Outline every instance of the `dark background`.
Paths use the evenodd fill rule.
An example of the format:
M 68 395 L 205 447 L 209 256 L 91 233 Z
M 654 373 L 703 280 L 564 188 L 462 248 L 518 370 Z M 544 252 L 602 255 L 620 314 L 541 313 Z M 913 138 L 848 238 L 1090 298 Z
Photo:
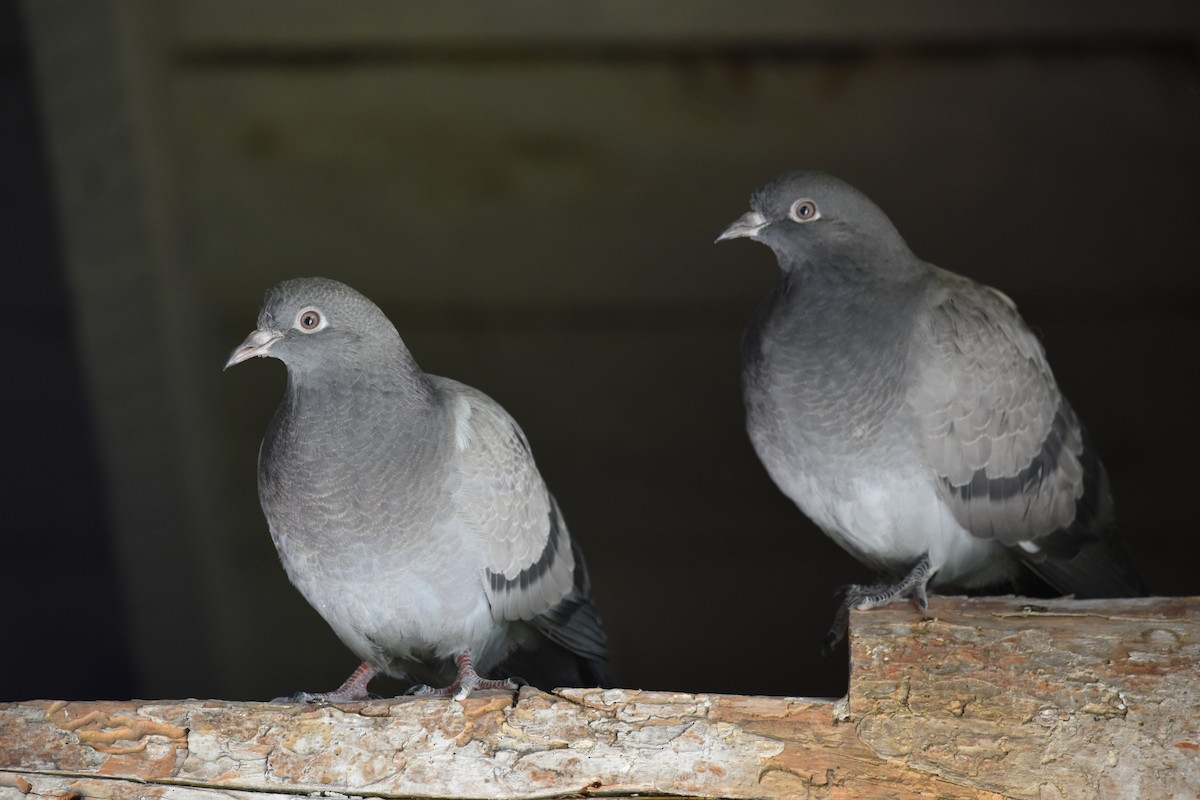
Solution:
M 1200 53 L 1196 3 L 862 3 L 856 15 L 822 2 L 480 3 L 163 2 L 0 2 L 0 245 L 4 306 L 2 589 L 7 615 L 0 667 L 0 698 L 259 697 L 335 687 L 356 662 L 285 580 L 256 503 L 256 446 L 282 389 L 282 365 L 258 360 L 221 374 L 226 354 L 252 329 L 263 290 L 280 279 L 317 273 L 350 282 L 387 311 L 423 367 L 486 390 L 519 420 L 589 562 L 619 686 L 701 691 L 829 696 L 845 692 L 845 655 L 818 655 L 839 585 L 871 576 L 815 530 L 771 484 L 744 436 L 738 381 L 740 330 L 776 273 L 769 250 L 747 243 L 711 244 L 760 183 L 785 167 L 821 168 L 854 182 L 886 209 L 918 255 L 1010 293 L 1044 341 L 1059 381 L 1093 434 L 1112 476 L 1121 529 L 1153 593 L 1200 594 L 1189 502 L 1199 444 L 1193 387 L 1200 320 Z

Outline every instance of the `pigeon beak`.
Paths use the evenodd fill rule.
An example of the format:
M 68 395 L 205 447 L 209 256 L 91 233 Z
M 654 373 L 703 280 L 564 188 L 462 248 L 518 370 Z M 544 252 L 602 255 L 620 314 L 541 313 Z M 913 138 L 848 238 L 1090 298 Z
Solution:
M 256 329 L 248 335 L 244 341 L 232 352 L 223 369 L 227 369 L 231 366 L 256 356 L 267 356 L 271 347 L 284 337 L 282 332 L 266 329 Z
M 749 211 L 729 226 L 717 237 L 716 242 L 736 238 L 755 238 L 759 231 L 767 225 L 767 220 L 762 214 L 756 211 Z

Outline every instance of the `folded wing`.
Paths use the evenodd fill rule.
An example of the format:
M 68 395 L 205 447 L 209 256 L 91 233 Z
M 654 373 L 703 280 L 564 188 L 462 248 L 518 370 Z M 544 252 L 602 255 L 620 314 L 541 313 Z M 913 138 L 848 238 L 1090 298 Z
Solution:
M 1090 447 L 1081 424 L 1056 385 L 1040 343 L 1020 318 L 1012 301 L 999 292 L 939 270 L 938 285 L 917 331 L 917 369 L 907 398 L 917 420 L 925 455 L 937 475 L 939 491 L 961 525 L 976 537 L 997 540 L 1016 549 L 1028 566 L 1059 590 L 1089 596 L 1137 595 L 1141 587 L 1113 535 L 1112 501 L 1104 468 Z

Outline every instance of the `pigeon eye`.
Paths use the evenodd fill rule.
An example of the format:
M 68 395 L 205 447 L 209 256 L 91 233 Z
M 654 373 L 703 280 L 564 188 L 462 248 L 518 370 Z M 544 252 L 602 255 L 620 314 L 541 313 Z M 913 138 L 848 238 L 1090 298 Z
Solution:
M 314 309 L 307 309 L 300 312 L 297 318 L 297 326 L 302 332 L 309 333 L 318 331 L 324 327 L 324 320 L 320 313 Z
M 792 220 L 802 223 L 809 222 L 817 219 L 821 216 L 814 201 L 807 199 L 801 199 L 794 202 L 789 210 L 789 216 Z

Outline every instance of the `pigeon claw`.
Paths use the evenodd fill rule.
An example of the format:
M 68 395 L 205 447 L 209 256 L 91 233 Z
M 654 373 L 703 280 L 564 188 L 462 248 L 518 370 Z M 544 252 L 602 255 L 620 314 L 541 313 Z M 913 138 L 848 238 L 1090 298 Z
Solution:
M 823 650 L 828 653 L 845 637 L 848 631 L 849 614 L 851 610 L 868 610 L 886 605 L 904 596 L 910 596 L 915 606 L 923 612 L 928 610 L 927 585 L 934 573 L 929 558 L 926 554 L 919 559 L 907 575 L 894 584 L 861 585 L 851 584 L 839 590 L 843 597 L 830 630 L 827 634 Z
M 406 694 L 419 697 L 441 697 L 450 696 L 457 701 L 465 700 L 473 691 L 500 690 L 518 693 L 522 684 L 510 679 L 502 679 L 496 680 L 482 678 L 472 672 L 474 676 L 457 679 L 447 687 L 433 687 L 426 685 L 418 685 L 410 688 Z
M 350 702 L 368 700 L 371 696 L 367 690 L 368 685 L 372 678 L 378 674 L 380 669 L 367 662 L 363 662 L 338 689 L 330 692 L 314 693 L 300 692 L 290 697 L 275 698 L 272 703 L 304 703 L 308 704 Z
M 457 701 L 465 700 L 474 690 L 502 690 L 516 693 L 525 682 L 518 679 L 486 679 L 479 676 L 474 667 L 470 654 L 464 651 L 456 657 L 459 672 L 453 683 L 448 686 L 439 688 L 422 685 L 414 686 L 407 693 L 419 697 L 442 696 L 451 696 Z
M 331 692 L 312 693 L 308 692 L 298 692 L 294 695 L 276 698 L 271 701 L 273 704 L 278 703 L 289 704 L 294 703 L 311 705 L 348 702 L 357 702 L 377 698 L 377 695 L 369 694 L 358 695 L 347 693 L 342 693 L 339 689 Z

